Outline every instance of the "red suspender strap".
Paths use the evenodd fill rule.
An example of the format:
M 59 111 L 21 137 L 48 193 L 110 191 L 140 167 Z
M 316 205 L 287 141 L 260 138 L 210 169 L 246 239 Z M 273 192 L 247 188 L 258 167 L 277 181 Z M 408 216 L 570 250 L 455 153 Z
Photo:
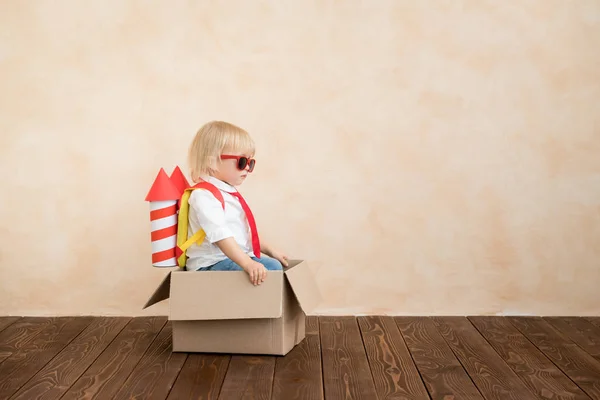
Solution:
M 222 194 L 218 188 L 212 184 L 208 182 L 201 182 L 193 186 L 195 188 L 210 190 L 209 191 L 219 200 L 222 205 L 222 206 L 224 210 L 225 206 L 224 199 Z
M 260 258 L 260 243 L 257 231 L 255 220 L 251 211 L 244 199 L 239 192 L 229 193 L 238 198 L 243 209 L 246 215 L 248 222 L 250 226 L 252 237 L 252 243 L 255 257 Z

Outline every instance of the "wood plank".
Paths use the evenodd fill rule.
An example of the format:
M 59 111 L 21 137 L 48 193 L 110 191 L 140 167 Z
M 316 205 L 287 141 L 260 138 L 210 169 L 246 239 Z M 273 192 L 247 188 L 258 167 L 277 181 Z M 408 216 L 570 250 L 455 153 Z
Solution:
M 26 317 L 10 325 L 0 333 L 0 363 L 1 363 L 15 352 L 25 347 L 42 331 L 53 324 L 56 319 L 49 317 Z
M 546 321 L 539 317 L 507 317 L 514 326 L 520 331 L 539 349 L 589 396 L 595 399 L 600 398 L 600 362 L 594 358 L 574 343 Z
M 306 322 L 305 331 L 306 335 L 316 334 L 319 335 L 319 317 L 317 316 L 306 316 Z
M 545 317 L 544 319 L 560 331 L 567 337 L 577 344 L 596 359 L 600 359 L 600 329 L 585 319 L 578 317 Z
M 135 368 L 116 396 L 114 400 L 125 399 L 158 399 L 162 400 L 166 399 L 187 357 L 187 353 L 176 352 L 172 352 L 172 323 L 168 321 Z
M 20 319 L 22 317 L 0 317 L 0 332 L 7 328 L 7 327 L 11 325 Z
M 373 380 L 356 318 L 349 316 L 341 317 L 319 317 L 319 326 L 322 350 L 324 389 L 325 397 L 329 399 L 376 399 L 377 396 Z
M 214 400 L 218 399 L 221 388 L 231 357 L 228 355 L 223 355 L 197 354 L 193 353 L 189 354 L 181 370 L 169 395 L 168 400 L 200 399 L 205 400 Z
M 126 317 L 95 317 L 89 326 L 75 339 L 68 345 L 15 394 L 14 400 L 42 400 L 57 399 L 61 397 L 86 370 L 107 347 L 131 319 Z
M 432 399 L 450 399 L 483 400 L 482 396 L 452 351 L 438 331 L 431 319 L 424 317 L 394 317 L 395 321 L 401 332 Z
M 321 355 L 321 350 L 317 317 L 308 317 L 306 321 L 306 338 L 284 357 L 277 357 L 275 368 L 273 393 L 272 400 L 316 400 L 324 398 L 323 387 Z
M 274 375 L 275 361 L 275 356 L 258 356 L 234 355 L 231 359 L 221 390 L 219 398 L 223 400 L 236 399 L 244 399 L 267 400 L 271 399 Z
M 523 335 L 505 318 L 498 317 L 477 316 L 468 318 L 500 356 L 523 381 L 528 388 L 540 398 L 589 400 L 588 396 L 576 385 Z
M 595 326 L 600 328 L 600 316 L 598 317 L 585 317 L 586 320 L 591 323 Z
M 85 329 L 91 322 L 91 318 L 87 317 L 78 318 L 68 317 L 58 317 L 54 319 L 54 323 L 42 331 L 25 347 L 14 353 L 0 365 L 0 398 L 9 398 L 16 392 L 49 361 L 57 354 L 71 341 Z
M 380 398 L 429 400 L 429 396 L 418 371 L 407 348 L 403 338 L 394 321 L 391 317 L 374 316 L 358 317 L 358 321 L 377 393 Z
M 99 357 L 65 394 L 61 399 L 108 399 L 113 397 L 118 391 L 149 346 L 167 321 L 167 317 L 134 317 Z
M 511 368 L 506 364 L 489 344 L 479 333 L 466 317 L 433 317 L 432 319 L 440 332 L 482 394 L 487 399 L 506 400 L 510 399 L 515 400 L 535 399 L 536 397 L 524 384 Z

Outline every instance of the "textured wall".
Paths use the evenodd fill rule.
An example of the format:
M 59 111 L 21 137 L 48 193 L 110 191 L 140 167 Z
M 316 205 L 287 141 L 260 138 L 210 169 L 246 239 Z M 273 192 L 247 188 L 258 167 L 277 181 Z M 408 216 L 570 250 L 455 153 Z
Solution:
M 142 314 L 141 306 L 165 273 L 150 266 L 149 217 L 144 197 L 159 168 L 185 164 L 186 147 L 202 122 L 222 118 L 248 129 L 257 140 L 259 165 L 241 189 L 255 210 L 262 232 L 293 257 L 310 260 L 326 299 L 318 313 L 461 314 L 514 313 L 539 314 L 600 314 L 600 0 L 534 0 L 525 2 L 467 1 L 269 1 L 185 2 L 1 1 L 0 6 L 0 157 L 2 192 L 0 199 L 0 314 Z M 167 313 L 167 303 L 142 313 Z

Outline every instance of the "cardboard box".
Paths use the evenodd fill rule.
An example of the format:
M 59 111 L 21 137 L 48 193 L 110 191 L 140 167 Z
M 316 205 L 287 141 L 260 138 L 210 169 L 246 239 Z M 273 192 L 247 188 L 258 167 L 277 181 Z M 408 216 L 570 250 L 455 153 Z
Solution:
M 304 260 L 289 260 L 289 266 L 282 271 L 269 271 L 267 278 L 261 285 L 255 286 L 250 283 L 247 273 L 243 271 L 206 271 L 196 272 L 179 270 L 171 271 L 157 288 L 145 305 L 144 309 L 169 297 L 169 319 L 172 323 L 172 351 L 177 352 L 195 352 L 284 355 L 305 338 L 305 316 L 317 306 L 322 298 L 312 274 Z

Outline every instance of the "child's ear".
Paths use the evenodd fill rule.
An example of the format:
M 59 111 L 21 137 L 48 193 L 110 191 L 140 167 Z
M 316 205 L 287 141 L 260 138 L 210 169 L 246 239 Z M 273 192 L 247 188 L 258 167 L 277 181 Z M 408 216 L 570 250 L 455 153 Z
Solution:
M 209 156 L 208 159 L 208 164 L 210 169 L 213 170 L 217 170 L 218 165 L 217 164 L 217 158 L 213 156 Z

